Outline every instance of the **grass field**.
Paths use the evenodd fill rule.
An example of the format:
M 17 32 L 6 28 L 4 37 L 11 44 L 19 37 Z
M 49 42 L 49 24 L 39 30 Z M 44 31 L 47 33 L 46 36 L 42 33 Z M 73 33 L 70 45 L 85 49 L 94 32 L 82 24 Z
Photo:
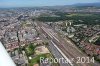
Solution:
M 49 58 L 52 56 L 52 55 L 48 53 L 46 54 L 42 54 L 37 56 L 30 60 L 30 62 L 29 66 L 33 66 L 35 64 L 40 62 L 40 57 Z

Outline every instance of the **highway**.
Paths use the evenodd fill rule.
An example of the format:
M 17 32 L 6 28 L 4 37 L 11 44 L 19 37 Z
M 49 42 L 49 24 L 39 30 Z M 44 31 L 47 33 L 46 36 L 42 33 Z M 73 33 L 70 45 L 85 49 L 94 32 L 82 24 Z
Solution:
M 74 58 L 74 61 L 72 61 L 72 63 L 69 64 L 72 66 L 72 63 L 74 64 L 74 66 L 96 66 L 93 63 L 77 63 L 78 60 L 77 60 L 77 57 L 89 57 L 87 56 L 78 49 L 78 50 L 76 46 L 73 45 L 71 42 L 71 41 L 68 40 L 65 40 L 63 37 L 60 36 L 55 30 L 48 26 L 48 25 L 41 22 L 35 22 L 37 25 L 36 26 L 39 27 L 39 31 L 41 31 L 42 33 L 45 34 L 46 36 L 49 36 L 49 38 L 54 44 L 53 46 L 55 46 L 56 44 L 57 48 L 56 48 L 62 55 L 65 59 L 67 58 L 71 59 Z M 65 58 L 66 55 L 66 58 Z M 59 48 L 57 49 L 57 48 Z M 59 50 L 58 49 L 59 49 Z M 62 66 L 62 65 L 61 66 Z M 66 66 L 67 66 L 67 65 Z

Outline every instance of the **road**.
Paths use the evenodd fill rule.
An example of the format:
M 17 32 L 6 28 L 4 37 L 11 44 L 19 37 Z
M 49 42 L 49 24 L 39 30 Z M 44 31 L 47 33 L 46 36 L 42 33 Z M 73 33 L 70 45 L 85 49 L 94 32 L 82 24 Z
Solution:
M 70 42 L 72 41 L 66 40 L 62 37 L 53 29 L 46 24 L 41 22 L 35 22 L 37 27 L 39 28 L 39 32 L 40 31 L 47 36 L 49 36 L 49 38 L 52 42 L 53 40 L 53 43 L 62 51 L 60 52 L 64 52 L 63 53 L 66 57 L 70 59 L 74 58 L 74 61 L 71 62 L 75 65 L 73 66 L 95 66 L 94 63 L 77 63 L 78 60 L 77 59 L 78 57 L 82 58 L 80 57 L 89 57 L 83 53 L 75 46 Z M 53 46 L 54 46 L 54 45 L 53 44 Z M 56 47 L 56 49 L 57 49 L 57 48 Z M 63 57 L 64 57 L 64 56 L 63 55 Z M 97 65 L 96 64 L 96 66 L 97 66 Z M 98 64 L 98 66 L 99 66 L 99 65 Z

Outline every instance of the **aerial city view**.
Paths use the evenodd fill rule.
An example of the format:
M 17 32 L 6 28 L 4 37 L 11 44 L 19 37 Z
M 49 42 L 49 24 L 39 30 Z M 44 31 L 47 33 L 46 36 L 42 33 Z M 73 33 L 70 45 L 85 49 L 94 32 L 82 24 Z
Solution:
M 100 66 L 100 0 L 0 0 L 0 66 Z

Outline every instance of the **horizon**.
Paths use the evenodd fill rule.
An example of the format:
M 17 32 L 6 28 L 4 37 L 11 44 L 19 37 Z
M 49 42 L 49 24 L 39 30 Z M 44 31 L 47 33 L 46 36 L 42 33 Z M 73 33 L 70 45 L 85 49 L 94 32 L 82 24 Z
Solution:
M 40 0 L 42 1 L 36 0 L 20 0 L 22 1 L 18 0 L 8 0 L 10 1 L 6 0 L 0 0 L 0 8 L 7 8 L 20 7 L 36 7 L 49 6 L 53 6 L 66 5 L 71 5 L 79 3 L 96 3 L 100 2 L 100 0 L 58 0 L 60 1 L 56 0 L 49 0 L 51 1 L 45 0 Z

